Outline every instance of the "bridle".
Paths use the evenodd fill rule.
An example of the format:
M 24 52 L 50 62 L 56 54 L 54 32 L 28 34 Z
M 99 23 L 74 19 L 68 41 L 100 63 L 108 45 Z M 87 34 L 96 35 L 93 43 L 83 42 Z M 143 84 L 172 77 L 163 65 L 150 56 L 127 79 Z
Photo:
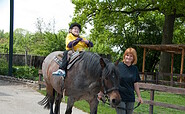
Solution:
M 108 88 L 108 90 L 105 84 L 106 77 L 104 76 L 101 77 L 101 81 L 103 89 L 103 93 L 107 96 L 107 94 L 111 92 L 111 91 L 118 90 L 119 89 L 117 85 L 116 84 L 115 76 L 113 76 L 115 75 L 111 76 L 111 82 L 113 82 L 113 87 L 112 88 Z

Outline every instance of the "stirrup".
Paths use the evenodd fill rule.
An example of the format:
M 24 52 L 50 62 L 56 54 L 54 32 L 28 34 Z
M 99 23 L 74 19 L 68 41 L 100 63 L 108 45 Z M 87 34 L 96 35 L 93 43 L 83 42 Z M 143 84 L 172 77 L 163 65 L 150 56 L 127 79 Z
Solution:
M 61 76 L 65 77 L 65 71 L 60 69 L 52 73 L 53 76 Z

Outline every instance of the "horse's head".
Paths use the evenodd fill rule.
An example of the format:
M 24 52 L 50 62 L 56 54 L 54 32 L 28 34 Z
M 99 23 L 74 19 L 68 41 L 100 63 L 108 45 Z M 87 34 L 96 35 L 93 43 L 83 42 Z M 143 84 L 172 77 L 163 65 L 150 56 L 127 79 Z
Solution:
M 106 62 L 109 60 L 103 60 L 101 57 L 100 59 L 100 64 L 102 68 L 102 77 L 101 81 L 102 85 L 102 90 L 107 97 L 108 95 L 108 97 L 110 101 L 110 105 L 113 107 L 115 107 L 120 103 L 121 99 L 118 88 L 119 82 L 119 74 L 118 70 L 115 65 L 110 62 Z

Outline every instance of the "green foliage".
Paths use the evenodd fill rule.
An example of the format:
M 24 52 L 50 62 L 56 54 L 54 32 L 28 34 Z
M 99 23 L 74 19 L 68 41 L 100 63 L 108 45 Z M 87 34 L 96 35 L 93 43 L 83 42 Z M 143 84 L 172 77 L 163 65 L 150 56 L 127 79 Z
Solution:
M 67 35 L 67 32 L 64 30 L 60 30 L 57 34 L 49 32 L 46 32 L 42 34 L 39 33 L 35 34 L 34 38 L 35 36 L 34 40 L 38 40 L 37 41 L 34 46 L 35 49 L 33 53 L 40 55 L 41 55 L 45 56 L 54 51 L 61 51 L 65 50 L 65 39 Z M 40 39 L 39 39 L 35 37 L 40 37 Z
M 18 51 L 20 53 L 26 53 L 24 52 L 29 51 L 32 49 L 30 47 L 33 43 L 31 39 L 31 33 L 29 33 L 29 31 L 19 28 L 15 30 L 14 33 L 14 45 L 16 52 Z
M 174 34 L 173 43 L 178 44 L 185 44 L 185 27 L 184 18 L 181 18 L 176 20 Z
M 61 51 L 65 50 L 65 39 L 67 35 L 67 32 L 61 31 L 57 34 L 54 34 L 47 32 L 44 34 L 45 41 L 44 44 L 45 42 L 44 49 L 45 49 L 49 52 L 45 54 L 48 54 L 54 51 Z
M 184 7 L 185 1 L 183 0 L 159 0 L 155 1 L 156 8 L 157 7 L 159 7 L 160 11 L 164 13 L 169 15 L 172 14 L 176 13 L 177 15 L 182 14 L 184 14 L 185 10 Z
M 38 69 L 34 68 L 36 67 L 22 66 L 18 66 L 14 67 L 15 71 L 14 69 L 13 75 L 17 78 L 21 78 L 33 80 L 38 80 Z
M 5 37 L 4 32 L 4 30 L 0 30 L 0 39 Z
M 79 22 L 85 27 L 87 23 L 92 24 L 90 25 L 94 27 L 91 30 L 90 39 L 94 44 L 92 51 L 105 54 L 111 54 L 114 61 L 122 56 L 125 49 L 129 47 L 136 47 L 138 54 L 138 66 L 141 71 L 143 49 L 138 48 L 133 45 L 136 44 L 161 44 L 163 36 L 163 27 L 165 19 L 165 15 L 170 15 L 176 13 L 176 18 L 181 17 L 180 19 L 176 19 L 175 23 L 175 36 L 173 40 L 174 43 L 183 43 L 185 38 L 184 32 L 184 19 L 182 19 L 184 14 L 184 6 L 181 4 L 185 4 L 184 1 L 170 0 L 172 1 L 166 0 L 135 0 L 129 1 L 131 0 L 119 0 L 115 1 L 105 0 L 71 0 L 76 5 L 75 10 L 73 21 Z M 146 71 L 154 71 L 156 65 L 159 60 L 160 53 L 156 52 L 148 52 L 147 55 L 147 61 L 151 61 L 146 63 Z
M 8 61 L 7 63 L 6 58 L 2 57 L 4 58 L 0 58 L 0 74 L 3 75 L 7 75 L 8 73 Z
M 125 5 L 126 11 L 132 9 L 130 8 L 133 8 L 128 6 L 136 5 L 135 8 L 140 8 L 141 6 L 144 7 L 147 2 L 143 2 L 143 0 L 141 3 L 136 1 L 133 2 L 129 1 L 100 1 L 102 2 L 96 1 L 78 1 L 73 0 L 74 5 L 76 3 L 75 16 L 72 21 L 76 21 L 85 24 L 85 23 L 89 23 L 94 27 L 91 31 L 90 39 L 95 42 L 95 50 L 100 51 L 111 53 L 112 49 L 112 48 L 116 47 L 120 48 L 119 53 L 126 49 L 127 48 L 133 46 L 133 44 L 140 43 L 146 43 L 144 42 L 150 43 L 147 41 L 153 41 L 152 44 L 159 43 L 160 43 L 161 39 L 161 29 L 163 28 L 158 27 L 162 25 L 161 20 L 162 16 L 154 12 L 151 13 L 135 12 L 129 15 L 125 14 L 121 11 Z M 109 46 L 108 50 L 104 51 L 106 47 Z
M 8 53 L 8 39 L 7 34 L 9 33 L 4 33 L 4 30 L 0 30 L 0 53 Z

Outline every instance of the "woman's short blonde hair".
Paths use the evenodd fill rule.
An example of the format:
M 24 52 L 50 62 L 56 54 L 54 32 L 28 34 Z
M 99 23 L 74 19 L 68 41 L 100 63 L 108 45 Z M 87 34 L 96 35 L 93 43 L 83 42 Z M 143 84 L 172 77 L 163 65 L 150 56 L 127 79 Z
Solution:
M 125 60 L 125 56 L 129 53 L 133 55 L 133 59 L 132 64 L 137 64 L 137 53 L 135 49 L 133 48 L 127 48 L 124 53 L 123 58 L 123 63 Z

